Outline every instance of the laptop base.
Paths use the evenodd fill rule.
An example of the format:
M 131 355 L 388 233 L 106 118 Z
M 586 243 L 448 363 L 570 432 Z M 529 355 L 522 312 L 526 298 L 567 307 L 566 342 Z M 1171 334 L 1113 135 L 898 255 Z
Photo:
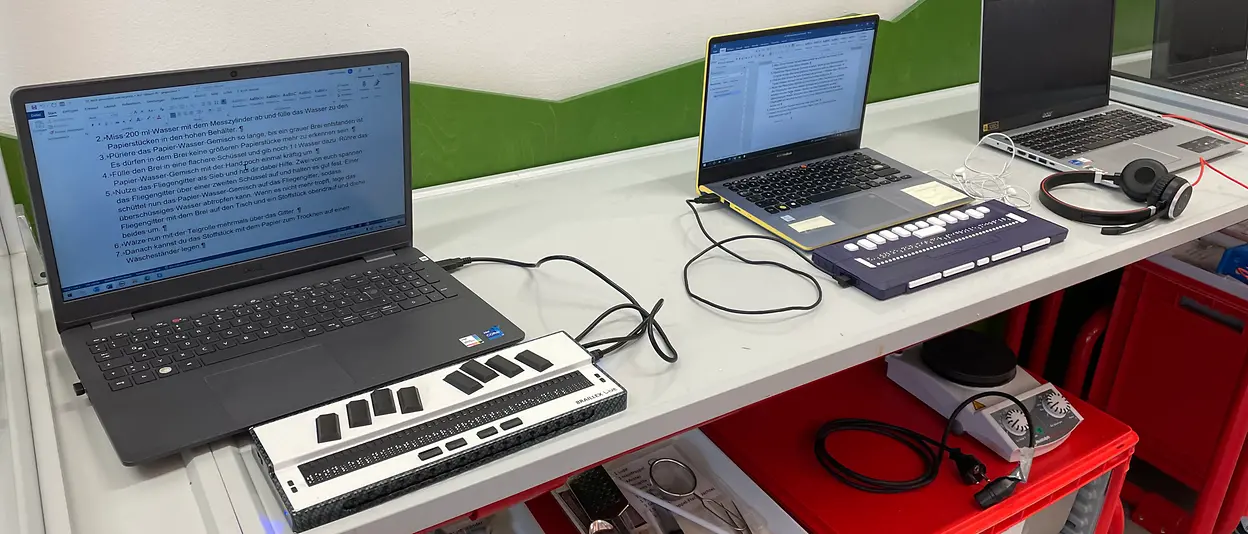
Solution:
M 1002 133 L 1014 139 L 1014 147 L 999 136 L 989 136 L 984 143 L 1006 152 L 1017 150 L 1019 157 L 1061 171 L 1102 171 L 1108 173 L 1119 173 L 1129 162 L 1145 158 L 1160 161 L 1173 173 L 1198 165 L 1201 158 L 1209 160 L 1235 152 L 1241 148 L 1217 135 L 1187 124 L 1161 120 L 1150 114 L 1135 111 L 1116 104 Z M 1108 113 L 1128 113 L 1147 121 L 1161 123 L 1164 127 L 1147 129 L 1143 135 L 1104 145 L 1089 151 L 1051 153 L 1026 146 L 1018 140 L 1032 132 Z
M 859 181 L 858 191 L 826 200 L 795 206 L 785 206 L 786 210 L 771 212 L 765 202 L 761 205 L 731 188 L 728 184 L 768 173 L 763 173 L 703 186 L 707 190 L 718 195 L 736 211 L 780 237 L 804 250 L 813 250 L 822 246 L 893 227 L 901 223 L 969 203 L 971 199 L 957 190 L 913 168 L 870 149 L 864 148 L 846 153 L 800 163 L 793 166 L 768 172 L 779 172 L 811 165 L 821 161 L 860 155 L 884 168 Z
M 413 247 L 372 263 L 360 260 L 136 314 L 132 320 L 104 328 L 80 327 L 61 333 L 66 350 L 123 464 L 132 465 L 148 462 L 314 405 L 324 403 L 522 340 L 522 331 Z M 409 283 L 401 272 L 396 274 L 404 283 L 385 280 L 375 297 L 360 303 L 346 292 L 366 285 L 347 286 L 378 276 L 382 269 L 397 270 L 400 266 L 415 273 L 432 292 L 411 297 L 396 287 Z M 161 354 L 160 349 L 201 328 L 213 333 L 209 346 L 198 340 L 195 346 Z M 94 341 L 118 339 L 123 334 L 142 341 L 98 353 Z M 270 343 L 298 333 L 298 339 L 250 353 L 230 357 L 242 348 Z M 291 325 L 298 329 L 261 337 L 263 332 Z M 174 332 L 173 327 L 186 321 L 192 327 Z M 304 295 L 304 300 L 273 307 Z M 204 346 L 214 347 L 212 352 L 196 352 Z M 230 319 L 240 311 L 252 313 Z M 291 311 L 292 304 L 305 307 Z M 245 317 L 247 323 L 232 325 Z

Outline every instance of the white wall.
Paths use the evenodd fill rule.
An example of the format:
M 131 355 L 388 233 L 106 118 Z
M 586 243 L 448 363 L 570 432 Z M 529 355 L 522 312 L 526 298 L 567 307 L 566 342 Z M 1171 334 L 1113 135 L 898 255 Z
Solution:
M 17 85 L 150 71 L 394 47 L 405 47 L 411 55 L 413 81 L 552 99 L 568 97 L 699 58 L 709 35 L 838 16 L 848 12 L 878 12 L 887 18 L 895 15 L 915 0 L 0 0 L 0 93 L 6 94 Z M 14 132 L 7 104 L 0 116 L 0 132 Z
M 15 83 L 17 70 L 13 60 L 19 53 L 16 31 L 17 25 L 13 22 L 17 18 L 14 7 L 19 0 L 0 0 L 0 95 L 3 99 L 0 103 L 0 133 L 14 134 L 11 114 L 9 110 L 8 95 Z

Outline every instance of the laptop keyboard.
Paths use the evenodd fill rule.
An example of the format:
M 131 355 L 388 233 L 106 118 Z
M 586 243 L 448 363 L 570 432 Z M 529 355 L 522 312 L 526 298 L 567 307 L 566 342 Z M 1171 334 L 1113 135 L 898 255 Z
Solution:
M 891 183 L 912 178 L 911 176 L 860 153 L 853 153 L 727 182 L 724 186 L 759 207 L 773 214 Z
M 87 344 L 111 390 L 118 391 L 195 371 L 204 367 L 277 346 L 456 297 L 457 290 L 441 283 L 439 274 L 426 269 L 426 263 L 398 263 L 337 278 L 185 317 L 176 317 L 149 325 L 91 340 Z
M 1114 109 L 1106 112 L 1051 126 L 1012 137 L 1015 143 L 1032 151 L 1042 153 L 1058 159 L 1062 159 L 1147 135 L 1173 127 L 1172 124 L 1121 109 Z
M 1248 99 L 1248 65 L 1243 65 L 1228 70 L 1176 81 L 1175 83 L 1179 85 L 1202 91 L 1238 99 Z

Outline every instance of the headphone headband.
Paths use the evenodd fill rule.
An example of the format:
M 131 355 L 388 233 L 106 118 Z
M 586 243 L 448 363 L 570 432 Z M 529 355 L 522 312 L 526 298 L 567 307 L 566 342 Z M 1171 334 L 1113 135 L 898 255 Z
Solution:
M 1122 211 L 1110 211 L 1094 210 L 1072 205 L 1057 199 L 1051 192 L 1052 188 L 1079 183 L 1094 184 L 1108 182 L 1118 185 L 1122 176 L 1089 171 L 1071 171 L 1053 174 L 1041 181 L 1039 199 L 1047 209 L 1064 218 L 1084 223 L 1105 226 L 1119 226 L 1136 224 L 1147 220 L 1156 213 L 1157 207 L 1152 205 L 1138 209 Z

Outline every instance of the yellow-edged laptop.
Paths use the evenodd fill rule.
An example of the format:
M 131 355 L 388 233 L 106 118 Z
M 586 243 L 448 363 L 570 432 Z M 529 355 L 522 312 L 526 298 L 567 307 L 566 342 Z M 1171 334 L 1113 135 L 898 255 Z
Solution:
M 864 15 L 711 38 L 708 44 L 699 155 L 698 190 L 702 193 L 714 193 L 739 213 L 802 249 L 808 250 L 872 232 L 968 203 L 971 199 L 943 182 L 861 145 L 867 91 L 879 21 L 878 15 Z

